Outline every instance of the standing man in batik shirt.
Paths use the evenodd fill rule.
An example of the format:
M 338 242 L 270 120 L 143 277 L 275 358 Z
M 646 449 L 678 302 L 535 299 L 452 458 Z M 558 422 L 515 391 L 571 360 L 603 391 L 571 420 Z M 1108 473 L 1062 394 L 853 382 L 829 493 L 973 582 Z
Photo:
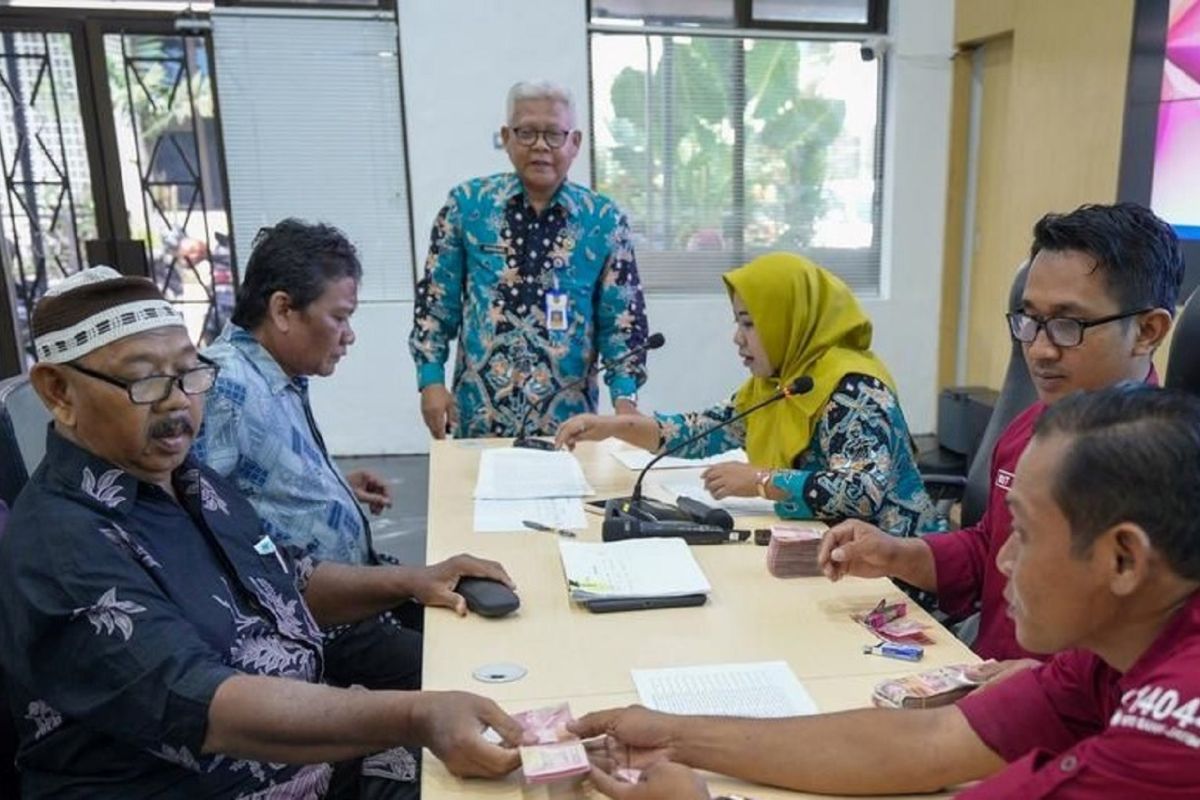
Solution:
M 647 331 L 644 302 L 627 219 L 610 199 L 565 179 L 582 143 L 569 90 L 548 82 L 514 84 L 507 98 L 507 122 L 500 134 L 515 171 L 470 180 L 454 188 L 434 224 L 424 277 L 418 284 L 410 349 L 417 366 L 423 418 L 434 438 L 502 436 L 553 434 L 558 424 L 576 413 L 596 411 L 598 391 L 594 378 L 578 389 L 558 390 L 589 375 L 599 357 L 610 366 L 604 376 L 617 412 L 636 413 L 636 391 L 645 380 L 644 355 L 613 363 L 645 343 Z M 457 360 L 451 393 L 444 381 L 450 340 L 457 338 Z

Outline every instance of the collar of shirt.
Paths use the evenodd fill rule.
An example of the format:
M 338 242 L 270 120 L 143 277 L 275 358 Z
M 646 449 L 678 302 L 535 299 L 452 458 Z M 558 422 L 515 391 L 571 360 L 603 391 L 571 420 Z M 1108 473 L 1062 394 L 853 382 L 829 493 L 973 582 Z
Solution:
M 291 388 L 305 395 L 308 385 L 308 378 L 301 376 L 289 377 L 271 353 L 248 331 L 233 323 L 229 323 L 217 341 L 223 341 L 244 355 L 253 368 L 265 379 L 272 394 L 277 395 Z
M 139 480 L 134 476 L 86 450 L 58 433 L 51 422 L 47 431 L 45 464 L 49 486 L 65 495 L 108 516 L 124 517 L 132 511 L 138 491 Z
M 1189 596 L 1150 645 L 1118 680 L 1118 687 L 1122 693 L 1140 687 L 1148 674 L 1153 672 L 1164 662 L 1170 659 L 1179 648 L 1195 641 L 1195 636 L 1200 630 L 1200 590 Z
M 579 214 L 581 197 L 580 188 L 565 178 L 552 197 L 547 207 L 558 205 L 562 207 L 569 217 L 574 217 Z M 507 183 L 500 195 L 506 202 L 518 197 L 524 198 L 525 190 L 523 183 L 515 172 L 509 174 Z
M 88 451 L 60 434 L 50 425 L 48 429 L 45 461 L 49 485 L 55 490 L 111 518 L 126 518 L 134 509 L 141 481 L 133 475 Z M 211 487 L 201 487 L 200 462 L 190 452 L 182 464 L 171 474 L 179 504 L 198 517 L 201 513 L 200 497 L 214 503 Z

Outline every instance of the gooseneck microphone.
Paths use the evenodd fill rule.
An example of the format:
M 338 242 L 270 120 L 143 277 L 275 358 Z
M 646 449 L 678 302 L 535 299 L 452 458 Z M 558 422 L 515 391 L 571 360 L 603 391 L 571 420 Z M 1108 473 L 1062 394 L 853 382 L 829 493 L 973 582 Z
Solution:
M 630 498 L 631 504 L 641 501 L 643 482 L 649 470 L 662 459 L 685 449 L 696 442 L 766 406 L 788 397 L 802 395 L 812 390 L 814 384 L 809 376 L 800 376 L 786 386 L 779 389 L 775 394 L 720 423 L 710 427 L 679 444 L 658 454 L 648 462 L 639 474 Z
M 682 451 L 694 443 L 766 406 L 789 397 L 805 394 L 812 390 L 814 384 L 809 376 L 800 376 L 768 398 L 656 455 L 640 472 L 630 497 L 608 500 L 601 534 L 604 541 L 657 536 L 678 536 L 693 544 L 707 544 L 728 541 L 728 529 L 719 515 L 706 515 L 703 522 L 697 519 L 703 504 L 696 503 L 694 507 L 684 509 L 641 497 L 643 482 L 650 469 L 661 459 Z
M 542 414 L 554 398 L 569 390 L 585 385 L 593 375 L 622 364 L 646 352 L 662 347 L 665 343 L 664 334 L 656 332 L 650 335 L 642 345 L 628 351 L 617 359 L 605 363 L 597 368 L 589 367 L 584 376 L 555 390 L 539 401 L 527 406 L 518 426 L 517 436 L 512 446 L 533 449 L 554 450 L 553 443 L 538 438 L 525 436 L 526 426 L 532 410 L 536 410 L 538 415 Z

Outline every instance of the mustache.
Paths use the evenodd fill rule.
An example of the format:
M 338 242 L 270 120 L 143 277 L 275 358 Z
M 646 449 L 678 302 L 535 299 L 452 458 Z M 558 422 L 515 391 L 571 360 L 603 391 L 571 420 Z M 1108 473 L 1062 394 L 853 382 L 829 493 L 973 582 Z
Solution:
M 150 427 L 149 432 L 150 438 L 166 438 L 185 434 L 190 436 L 194 435 L 194 427 L 190 419 L 185 416 L 174 416 L 156 421 Z

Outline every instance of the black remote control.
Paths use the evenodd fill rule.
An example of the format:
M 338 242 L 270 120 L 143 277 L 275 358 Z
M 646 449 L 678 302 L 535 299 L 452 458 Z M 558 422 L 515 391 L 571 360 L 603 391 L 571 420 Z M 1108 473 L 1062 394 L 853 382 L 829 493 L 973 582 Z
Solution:
M 501 617 L 516 611 L 520 605 L 519 597 L 503 583 L 486 578 L 464 577 L 459 580 L 455 590 L 463 596 L 470 611 L 485 617 Z

